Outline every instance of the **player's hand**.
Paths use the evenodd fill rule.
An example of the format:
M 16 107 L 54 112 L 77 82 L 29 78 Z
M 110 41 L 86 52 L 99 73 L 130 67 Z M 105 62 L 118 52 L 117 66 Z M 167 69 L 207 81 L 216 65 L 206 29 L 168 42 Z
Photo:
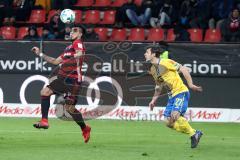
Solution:
M 189 85 L 190 86 L 188 87 L 194 91 L 202 92 L 203 90 L 201 86 L 197 86 L 193 84 Z
M 40 53 L 40 49 L 37 47 L 33 47 L 31 50 L 32 52 L 39 56 Z
M 152 100 L 149 104 L 150 110 L 153 111 L 154 106 L 155 108 L 156 102 L 157 101 Z

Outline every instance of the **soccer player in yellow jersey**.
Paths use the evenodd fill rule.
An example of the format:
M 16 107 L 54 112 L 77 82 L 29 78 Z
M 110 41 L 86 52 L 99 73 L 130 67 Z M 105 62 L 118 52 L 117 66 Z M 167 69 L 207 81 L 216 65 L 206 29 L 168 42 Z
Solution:
M 152 65 L 150 69 L 150 72 L 154 79 L 156 84 L 154 96 L 149 104 L 150 109 L 153 110 L 157 100 L 161 93 L 162 88 L 164 87 L 167 89 L 169 98 L 168 103 L 165 109 L 164 114 L 165 119 L 167 126 L 175 130 L 189 135 L 191 140 L 191 148 L 196 148 L 203 133 L 199 131 L 192 128 L 184 116 L 188 106 L 188 102 L 190 97 L 189 91 L 187 87 L 183 82 L 178 73 L 182 73 L 187 82 L 189 88 L 195 91 L 202 91 L 202 87 L 194 85 L 191 76 L 187 67 L 183 66 L 176 62 L 172 60 L 168 59 L 163 59 L 159 58 L 161 52 L 161 48 L 157 47 L 151 47 L 147 49 L 145 54 L 144 54 L 146 61 L 150 62 Z

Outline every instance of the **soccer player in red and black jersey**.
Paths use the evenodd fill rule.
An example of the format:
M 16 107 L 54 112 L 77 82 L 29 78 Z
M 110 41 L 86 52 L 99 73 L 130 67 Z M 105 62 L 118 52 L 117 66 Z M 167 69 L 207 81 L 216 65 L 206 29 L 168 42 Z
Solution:
M 49 128 L 48 119 L 48 113 L 50 105 L 50 96 L 54 94 L 66 94 L 65 99 L 65 104 L 64 106 L 75 122 L 81 127 L 83 136 L 85 143 L 87 143 L 90 137 L 90 133 L 91 129 L 90 126 L 86 125 L 83 119 L 82 115 L 75 107 L 77 101 L 77 97 L 82 79 L 82 74 L 81 69 L 84 58 L 85 50 L 83 43 L 81 39 L 83 32 L 82 28 L 78 27 L 73 27 L 71 31 L 70 35 L 72 42 L 64 51 L 64 53 L 57 58 L 50 57 L 43 53 L 40 53 L 40 49 L 37 47 L 33 47 L 32 50 L 35 54 L 41 57 L 49 63 L 56 65 L 61 65 L 59 70 L 56 76 L 50 78 L 50 84 L 46 87 L 42 89 L 40 93 L 41 95 L 41 105 L 42 117 L 41 121 L 33 125 L 36 128 L 42 128 L 47 129 Z

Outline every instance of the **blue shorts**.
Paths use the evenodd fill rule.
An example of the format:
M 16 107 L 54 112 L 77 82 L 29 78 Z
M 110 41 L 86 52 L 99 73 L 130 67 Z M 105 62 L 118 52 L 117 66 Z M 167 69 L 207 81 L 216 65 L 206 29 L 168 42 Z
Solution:
M 180 93 L 173 97 L 170 97 L 168 101 L 167 105 L 164 112 L 164 117 L 169 117 L 171 116 L 171 112 L 173 111 L 177 111 L 183 116 L 187 110 L 189 98 L 190 98 L 190 93 L 188 92 L 182 92 L 184 93 Z

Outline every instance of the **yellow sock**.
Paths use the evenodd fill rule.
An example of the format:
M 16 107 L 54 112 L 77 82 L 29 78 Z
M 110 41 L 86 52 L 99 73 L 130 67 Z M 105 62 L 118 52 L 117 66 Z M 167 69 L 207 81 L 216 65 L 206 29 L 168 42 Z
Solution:
M 187 120 L 183 117 L 179 117 L 177 121 L 175 122 L 173 127 L 176 131 L 188 134 L 191 136 L 195 134 L 196 130 L 191 127 Z

